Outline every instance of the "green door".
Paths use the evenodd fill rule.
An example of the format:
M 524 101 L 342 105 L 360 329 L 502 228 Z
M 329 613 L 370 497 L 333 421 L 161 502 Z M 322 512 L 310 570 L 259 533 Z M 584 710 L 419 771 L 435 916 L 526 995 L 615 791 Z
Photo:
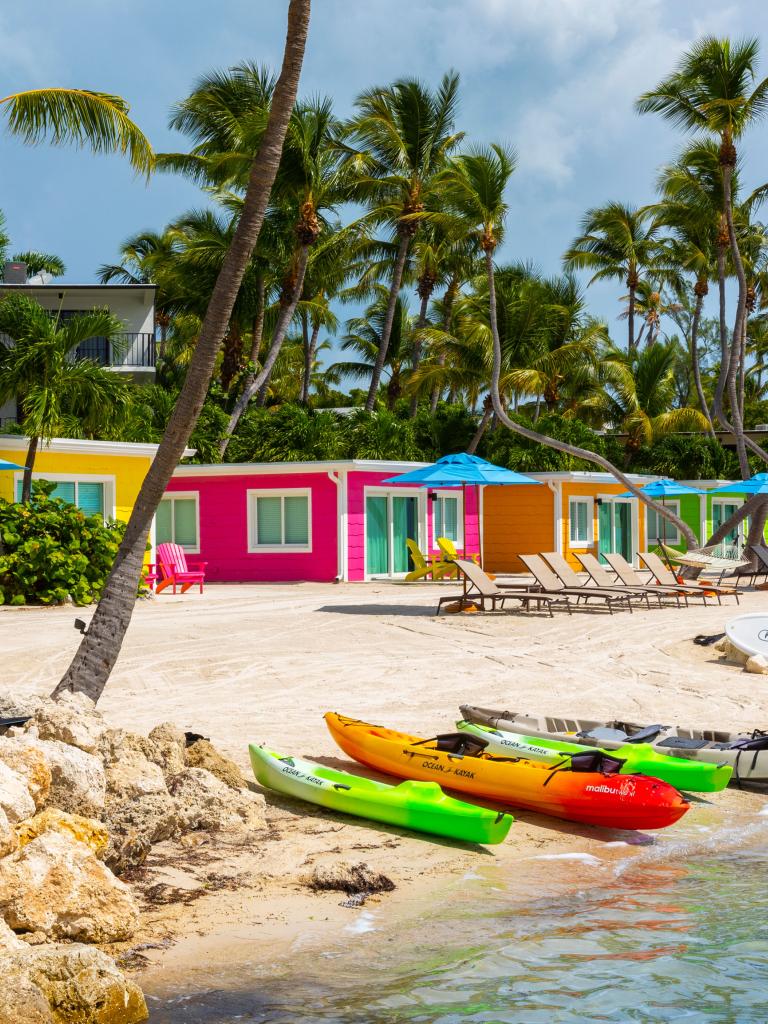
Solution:
M 613 505 L 614 531 L 614 551 L 620 554 L 631 564 L 633 560 L 631 516 L 631 508 L 629 502 L 618 502 Z
M 612 538 L 612 507 L 610 503 L 604 502 L 598 506 L 598 553 L 599 559 L 602 563 L 606 563 L 605 554 L 609 553 L 613 553 Z
M 739 551 L 739 526 L 736 526 L 715 549 L 714 553 L 719 557 L 738 557 Z M 714 532 L 735 513 L 739 506 L 735 503 L 712 502 L 712 520 Z
M 417 501 L 416 497 L 392 496 L 392 518 L 393 522 L 392 535 L 393 540 L 392 547 L 393 563 L 391 572 L 396 573 L 408 573 L 413 567 L 406 542 L 408 538 L 418 542 L 417 523 Z
M 366 501 L 366 574 L 371 575 L 385 575 L 389 573 L 390 550 L 389 541 L 389 531 L 388 500 L 386 496 L 367 496 Z

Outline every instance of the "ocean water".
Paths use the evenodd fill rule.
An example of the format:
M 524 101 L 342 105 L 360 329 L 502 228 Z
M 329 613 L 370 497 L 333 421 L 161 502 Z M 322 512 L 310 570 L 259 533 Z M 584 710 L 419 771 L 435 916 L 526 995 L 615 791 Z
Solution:
M 490 872 L 470 872 L 449 905 L 424 907 L 417 923 L 401 935 L 389 935 L 376 924 L 383 910 L 375 905 L 352 913 L 349 926 L 336 945 L 318 954 L 297 952 L 287 975 L 272 976 L 243 962 L 213 976 L 201 970 L 180 993 L 148 992 L 152 1024 L 231 1024 L 257 1021 L 272 1024 L 508 1024 L 586 1024 L 590 1022 L 685 1022 L 689 1024 L 760 1024 L 768 1021 L 768 841 L 762 820 L 747 846 L 738 834 L 670 847 L 668 843 L 622 859 L 620 849 L 609 866 L 582 861 L 579 865 L 581 879 L 594 872 L 594 882 L 567 896 L 513 899 L 502 879 Z

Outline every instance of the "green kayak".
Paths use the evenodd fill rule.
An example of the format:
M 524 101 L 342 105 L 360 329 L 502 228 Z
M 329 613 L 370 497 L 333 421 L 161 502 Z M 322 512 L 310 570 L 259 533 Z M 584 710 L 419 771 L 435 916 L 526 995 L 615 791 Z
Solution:
M 722 790 L 728 785 L 732 772 L 731 766 L 696 762 L 659 754 L 648 744 L 626 744 L 602 752 L 625 761 L 620 770 L 622 774 L 642 774 L 663 780 L 678 789 L 693 792 L 714 792 Z M 488 741 L 487 753 L 515 756 L 531 760 L 553 763 L 572 754 L 581 754 L 599 748 L 505 731 L 488 726 L 462 720 L 457 723 L 458 729 Z
M 495 844 L 502 842 L 507 835 L 514 819 L 509 813 L 495 811 L 451 798 L 434 782 L 407 781 L 397 785 L 388 785 L 294 757 L 287 757 L 253 744 L 249 747 L 252 768 L 259 783 L 268 788 L 337 811 L 401 827 L 474 843 Z

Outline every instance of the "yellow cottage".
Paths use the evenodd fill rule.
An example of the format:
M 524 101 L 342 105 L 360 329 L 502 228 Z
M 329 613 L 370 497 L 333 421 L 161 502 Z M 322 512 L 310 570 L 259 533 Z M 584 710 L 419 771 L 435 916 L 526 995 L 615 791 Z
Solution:
M 483 489 L 482 510 L 484 565 L 492 572 L 525 572 L 518 555 L 554 551 L 562 553 L 575 570 L 581 568 L 575 556 L 575 552 L 588 552 L 597 556 L 610 552 L 618 552 L 635 564 L 637 551 L 645 549 L 645 508 L 640 502 L 618 496 L 626 491 L 610 474 L 591 472 L 528 473 L 544 486 L 488 486 Z M 629 480 L 641 486 L 658 478 L 629 473 Z
M 99 514 L 106 520 L 128 520 L 143 480 L 157 452 L 158 445 L 98 441 L 64 438 L 56 438 L 38 448 L 33 479 L 45 479 L 56 483 L 55 495 L 71 502 L 90 514 Z M 24 464 L 28 442 L 26 438 L 16 435 L 0 435 L 0 457 L 20 465 Z M 22 475 L 20 471 L 0 472 L 0 498 L 10 501 L 17 500 L 20 493 Z M 192 455 L 194 450 L 187 450 L 186 455 Z

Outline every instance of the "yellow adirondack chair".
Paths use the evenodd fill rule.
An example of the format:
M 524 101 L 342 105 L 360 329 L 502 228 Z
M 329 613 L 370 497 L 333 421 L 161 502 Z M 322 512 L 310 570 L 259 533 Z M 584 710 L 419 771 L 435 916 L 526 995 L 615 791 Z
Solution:
M 431 576 L 433 580 L 449 577 L 457 578 L 458 574 L 456 566 L 437 558 L 437 556 L 430 556 L 429 562 L 416 543 L 409 537 L 406 542 L 414 567 L 405 577 L 406 581 L 411 582 Z
M 460 557 L 453 541 L 448 538 L 443 537 L 439 537 L 435 540 L 442 555 L 442 559 L 447 562 L 452 562 Z M 466 560 L 471 560 L 480 565 L 480 557 L 479 553 L 469 553 L 465 552 L 462 557 Z

